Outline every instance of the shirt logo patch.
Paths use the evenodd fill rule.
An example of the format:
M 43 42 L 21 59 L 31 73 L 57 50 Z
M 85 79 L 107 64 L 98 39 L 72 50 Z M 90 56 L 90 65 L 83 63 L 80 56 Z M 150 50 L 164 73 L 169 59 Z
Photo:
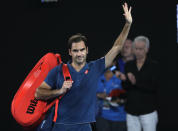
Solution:
M 85 74 L 88 74 L 88 70 L 87 71 L 86 69 Z

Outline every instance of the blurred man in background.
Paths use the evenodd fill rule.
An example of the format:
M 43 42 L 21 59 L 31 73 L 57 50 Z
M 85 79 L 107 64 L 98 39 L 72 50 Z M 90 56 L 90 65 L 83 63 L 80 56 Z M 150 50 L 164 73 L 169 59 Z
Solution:
M 98 107 L 96 119 L 96 123 L 97 131 L 126 131 L 126 114 L 124 110 L 124 106 L 119 102 L 122 100 L 119 96 L 120 94 L 121 89 L 122 91 L 121 81 L 120 79 L 116 77 L 112 71 L 112 66 L 110 69 L 106 70 L 106 72 L 100 78 L 98 83 L 97 96 L 98 99 L 97 100 Z

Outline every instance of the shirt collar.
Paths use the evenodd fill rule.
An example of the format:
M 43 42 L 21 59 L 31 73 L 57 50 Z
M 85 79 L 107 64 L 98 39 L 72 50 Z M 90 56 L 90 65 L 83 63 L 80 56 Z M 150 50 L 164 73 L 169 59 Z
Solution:
M 83 73 L 87 70 L 89 70 L 89 67 L 87 62 L 84 67 L 78 72 L 75 70 L 71 64 L 71 61 L 68 61 L 67 64 L 68 67 L 71 72 L 78 73 Z
M 151 57 L 147 55 L 144 63 L 142 67 L 143 68 L 144 68 L 148 65 L 151 60 Z M 136 58 L 134 61 L 134 62 L 136 66 Z

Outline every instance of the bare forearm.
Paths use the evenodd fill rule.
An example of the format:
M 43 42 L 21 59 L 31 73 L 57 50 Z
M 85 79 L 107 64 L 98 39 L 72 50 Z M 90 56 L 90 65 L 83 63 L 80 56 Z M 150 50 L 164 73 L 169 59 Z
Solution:
M 126 23 L 122 31 L 115 41 L 113 46 L 110 51 L 106 54 L 105 59 L 105 64 L 106 64 L 105 66 L 106 68 L 110 66 L 112 63 L 114 59 L 118 54 L 121 50 L 128 35 L 131 25 L 132 24 L 130 24 L 126 22 Z
M 106 99 L 107 95 L 106 93 L 99 93 L 98 92 L 97 97 L 101 99 Z
M 130 27 L 132 23 L 131 8 L 131 6 L 129 9 L 127 3 L 123 3 L 125 4 L 121 6 L 123 6 L 124 14 L 123 14 L 125 17 L 126 23 L 122 31 L 119 36 L 116 40 L 114 44 L 114 47 L 118 47 L 118 50 L 121 50 L 126 39 L 128 35 L 130 28 Z
M 115 41 L 113 47 L 117 47 L 118 52 L 120 50 L 121 50 L 128 35 L 131 25 L 131 24 L 126 22 L 126 25 L 125 23 L 124 27 L 122 31 Z
M 42 100 L 48 100 L 56 97 L 63 94 L 62 89 L 58 89 L 54 90 L 49 89 L 37 88 L 35 95 L 36 98 Z

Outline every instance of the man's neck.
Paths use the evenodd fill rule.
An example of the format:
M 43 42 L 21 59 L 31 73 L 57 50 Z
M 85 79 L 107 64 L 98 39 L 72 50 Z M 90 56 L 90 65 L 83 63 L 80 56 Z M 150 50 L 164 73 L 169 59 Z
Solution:
M 71 64 L 74 69 L 78 72 L 85 66 L 86 62 L 85 62 L 81 64 L 79 64 L 72 62 Z
M 108 76 L 104 75 L 107 82 L 108 81 L 114 76 L 112 75 L 113 76 Z
M 135 60 L 137 61 L 137 64 L 143 64 L 145 62 L 146 56 L 140 59 Z
M 140 70 L 142 67 L 146 59 L 146 56 L 140 59 L 137 59 L 136 61 L 138 70 Z

